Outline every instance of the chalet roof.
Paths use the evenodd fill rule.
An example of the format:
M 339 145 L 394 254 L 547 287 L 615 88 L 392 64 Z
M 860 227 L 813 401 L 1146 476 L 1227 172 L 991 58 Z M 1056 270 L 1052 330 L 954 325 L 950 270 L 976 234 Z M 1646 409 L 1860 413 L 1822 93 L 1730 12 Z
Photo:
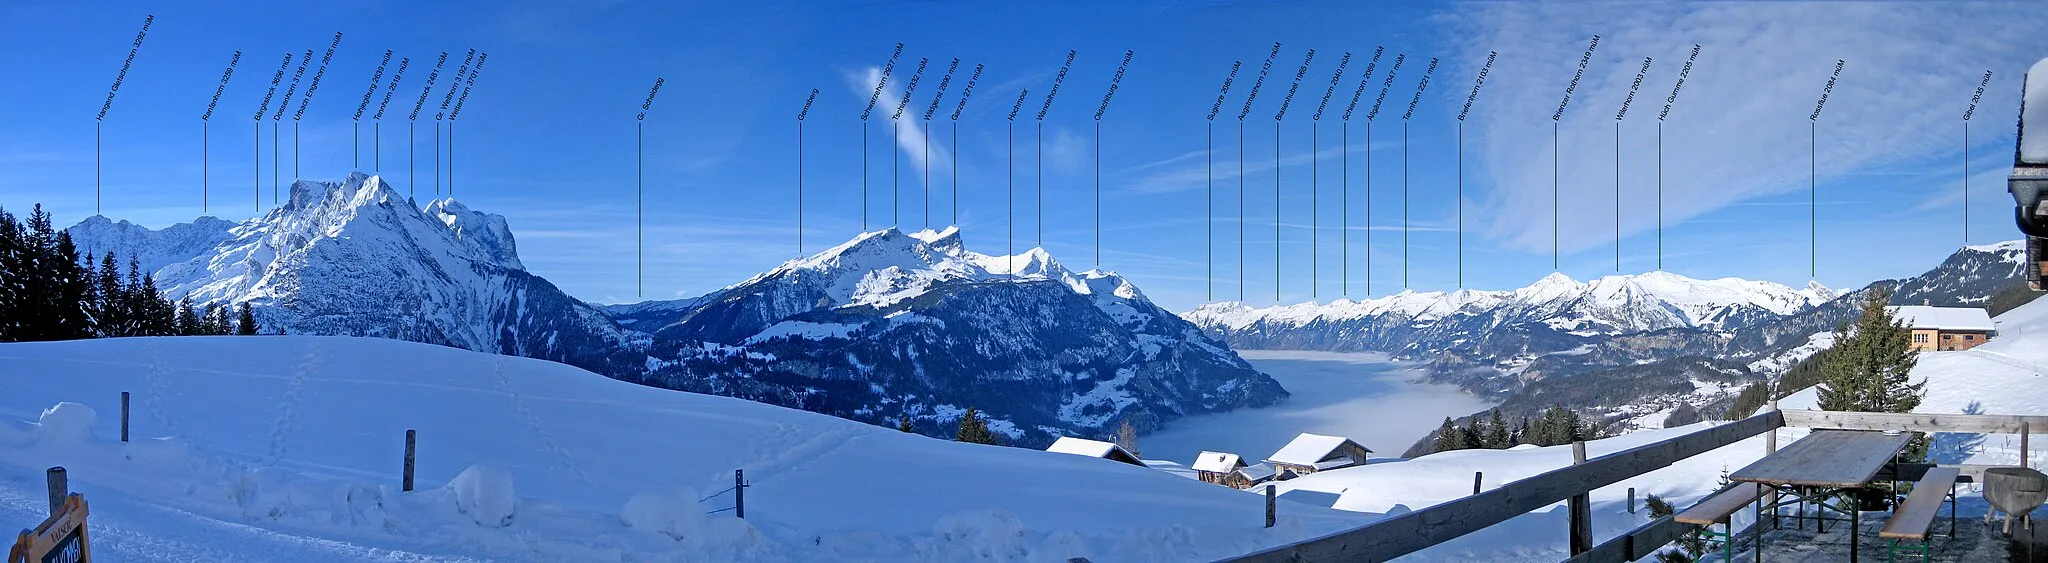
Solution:
M 1201 451 L 1192 466 L 1193 470 L 1221 473 L 1228 473 L 1245 466 L 1244 462 L 1238 454 L 1208 451 Z
M 1121 457 L 1136 460 L 1140 459 L 1113 443 L 1070 437 L 1060 437 L 1045 450 L 1049 452 L 1061 453 L 1108 459 L 1118 459 L 1112 456 L 1118 453 L 1122 453 Z
M 1347 458 L 1334 460 L 1324 461 L 1313 464 L 1314 468 L 1319 471 L 1353 466 L 1359 464 L 1359 462 Z
M 1277 474 L 1276 467 L 1268 463 L 1259 463 L 1261 464 L 1249 465 L 1233 472 L 1242 475 L 1254 483 L 1260 482 L 1274 478 Z
M 1994 325 L 1985 309 L 1970 307 L 1894 306 L 1888 308 L 1903 326 L 1916 329 L 1962 330 L 1969 331 L 1994 331 Z
M 1345 437 L 1302 433 L 1270 457 L 1267 461 L 1296 465 L 1313 466 L 1346 443 L 1359 445 Z M 1368 452 L 1372 451 L 1360 445 L 1358 446 Z

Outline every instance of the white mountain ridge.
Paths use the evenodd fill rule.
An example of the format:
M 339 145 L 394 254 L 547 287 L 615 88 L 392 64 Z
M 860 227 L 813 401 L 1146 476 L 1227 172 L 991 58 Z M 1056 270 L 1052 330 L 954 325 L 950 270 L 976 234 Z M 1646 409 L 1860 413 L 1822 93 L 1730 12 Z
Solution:
M 210 217 L 156 231 L 95 216 L 69 230 L 83 250 L 137 258 L 169 298 L 192 300 L 197 305 L 250 303 L 256 307 L 262 326 L 298 333 L 382 336 L 561 360 L 571 346 L 604 343 L 625 348 L 644 348 L 644 339 L 621 329 L 594 308 L 561 295 L 552 285 L 526 272 L 504 217 L 470 210 L 452 198 L 435 199 L 419 208 L 377 176 L 356 172 L 339 183 L 295 181 L 288 203 L 236 224 Z M 560 329 L 581 333 L 563 339 Z
M 1551 273 L 1528 286 L 1511 290 L 1406 291 L 1378 298 L 1257 307 L 1238 302 L 1222 302 L 1203 305 L 1181 316 L 1206 327 L 1243 330 L 1262 322 L 1275 325 L 1292 326 L 1390 316 L 1405 318 L 1415 323 L 1429 323 L 1458 317 L 1492 315 L 1499 321 L 1534 320 L 1573 334 L 1616 334 L 1682 327 L 1718 330 L 1752 320 L 1740 317 L 1744 312 L 1762 312 L 1777 316 L 1791 315 L 1833 299 L 1837 293 L 1815 281 L 1800 290 L 1776 283 L 1731 277 L 1711 280 L 1701 280 L 1662 271 L 1630 275 L 1611 275 L 1581 283 L 1561 273 Z

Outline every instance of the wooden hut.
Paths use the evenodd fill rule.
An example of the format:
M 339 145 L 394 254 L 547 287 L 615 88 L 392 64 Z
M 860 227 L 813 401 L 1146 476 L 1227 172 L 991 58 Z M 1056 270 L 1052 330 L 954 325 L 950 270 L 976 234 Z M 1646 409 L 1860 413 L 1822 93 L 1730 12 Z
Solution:
M 1267 460 L 1281 473 L 1291 473 L 1296 476 L 1312 474 L 1319 471 L 1364 464 L 1371 450 L 1347 438 L 1341 437 L 1302 433 Z
M 1215 484 L 1230 485 L 1231 476 L 1247 465 L 1239 455 L 1231 453 L 1202 451 L 1191 466 L 1201 481 Z

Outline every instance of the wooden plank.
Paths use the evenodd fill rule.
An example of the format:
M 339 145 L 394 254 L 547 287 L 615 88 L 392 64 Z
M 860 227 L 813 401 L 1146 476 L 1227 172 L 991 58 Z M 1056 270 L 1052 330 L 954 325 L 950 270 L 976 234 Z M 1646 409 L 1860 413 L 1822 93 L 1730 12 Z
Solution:
M 1571 557 L 1566 563 L 1616 563 L 1637 561 L 1648 557 L 1665 546 L 1680 539 L 1698 526 L 1678 522 L 1672 517 L 1668 516 L 1653 521 L 1596 546 L 1590 551 Z
M 1929 470 L 1923 478 L 1916 482 L 1912 491 L 1904 502 L 1894 513 L 1890 520 L 1880 533 L 1879 538 L 1894 539 L 1926 540 L 1930 526 L 1960 473 L 1957 468 L 1936 468 Z
M 1894 430 L 1907 431 L 2002 434 L 2020 434 L 2022 423 L 2027 423 L 2034 432 L 2048 432 L 2048 416 L 2030 415 L 1986 415 L 1852 412 L 1844 411 L 1784 410 L 1783 414 L 1787 426 L 1857 430 Z
M 1740 483 L 1699 502 L 1676 516 L 1676 520 L 1682 523 L 1705 526 L 1721 522 L 1728 519 L 1730 515 L 1758 499 L 1759 487 L 1756 483 Z
M 1781 427 L 1784 420 L 1776 410 L 1661 441 L 1590 459 L 1587 463 L 1565 467 L 1506 484 L 1483 493 L 1429 507 L 1350 530 L 1342 531 L 1225 560 L 1252 563 L 1308 561 L 1384 561 L 1394 559 L 1490 526 L 1582 493 L 1665 467 L 1678 461 Z
M 1840 488 L 1860 487 L 1867 483 L 1905 446 L 1912 436 L 1904 433 L 1892 435 L 1871 431 L 1819 430 L 1783 449 L 1778 454 L 1766 457 L 1730 474 L 1730 480 L 1781 485 L 1793 485 Z

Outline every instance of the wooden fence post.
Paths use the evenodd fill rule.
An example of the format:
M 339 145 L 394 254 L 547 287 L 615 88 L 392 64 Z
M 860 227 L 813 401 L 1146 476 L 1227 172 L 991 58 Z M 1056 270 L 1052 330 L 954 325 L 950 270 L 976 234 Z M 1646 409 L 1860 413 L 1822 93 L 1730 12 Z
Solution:
M 62 512 L 66 498 L 69 494 L 68 485 L 67 470 L 61 466 L 54 466 L 46 469 L 46 479 L 49 509 L 49 515 L 54 516 Z
M 1568 498 L 1569 526 L 1569 553 L 1574 556 L 1590 551 L 1593 546 L 1590 518 L 1589 493 L 1581 492 Z M 1587 459 L 1585 441 L 1574 441 L 1572 447 L 1573 465 L 1584 464 Z
M 1774 428 L 1767 433 L 1765 439 L 1766 455 L 1774 454 L 1777 450 L 1777 429 Z M 1777 399 L 1773 398 L 1767 401 L 1767 408 L 1766 412 L 1777 411 L 1779 410 Z
M 2029 436 L 2030 430 L 2028 422 L 2022 421 L 2019 428 L 2020 432 L 2020 460 L 2019 465 L 2023 468 L 2029 467 Z
M 1626 503 L 1627 511 L 1631 514 L 1635 514 L 1635 488 L 1630 486 L 1627 490 L 1627 496 Z
M 121 401 L 121 409 L 120 440 L 125 443 L 129 441 L 130 401 L 130 392 L 124 391 L 120 393 Z
M 1269 483 L 1266 487 L 1265 520 L 1264 527 L 1269 528 L 1274 527 L 1276 520 L 1276 487 Z
M 735 469 L 735 513 L 738 518 L 744 519 L 745 508 L 744 499 L 744 492 L 747 487 L 744 478 L 743 469 Z
M 1475 471 L 1473 485 L 1473 494 L 1476 495 L 1481 493 L 1482 489 L 1482 484 L 1483 472 Z
M 415 457 L 416 441 L 416 429 L 407 429 L 405 439 L 402 481 L 402 491 L 409 492 L 414 489 Z

